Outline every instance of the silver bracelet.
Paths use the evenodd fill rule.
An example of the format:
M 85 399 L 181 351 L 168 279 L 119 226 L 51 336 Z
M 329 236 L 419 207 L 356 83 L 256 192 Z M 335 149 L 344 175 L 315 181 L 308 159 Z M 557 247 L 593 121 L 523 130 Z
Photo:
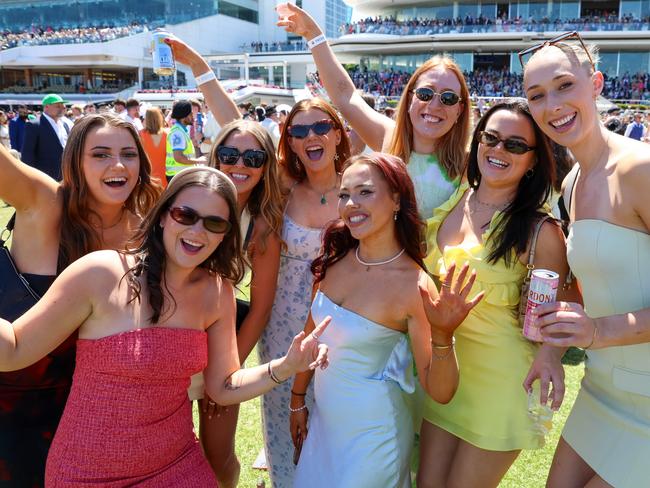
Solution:
M 210 71 L 204 73 L 200 75 L 195 77 L 195 79 L 197 86 L 203 85 L 204 84 L 217 78 L 214 72 L 215 71 L 210 70 Z
M 307 41 L 308 48 L 311 50 L 315 47 L 323 43 L 327 42 L 327 40 L 324 34 L 321 34 L 312 39 Z
M 288 407 L 290 412 L 294 413 L 299 411 L 304 410 L 307 408 L 306 404 L 303 405 L 295 409 L 290 406 Z
M 288 378 L 284 380 L 280 380 L 274 373 L 271 366 L 271 361 L 269 361 L 267 369 L 268 374 L 271 379 L 277 384 L 281 384 L 285 382 Z

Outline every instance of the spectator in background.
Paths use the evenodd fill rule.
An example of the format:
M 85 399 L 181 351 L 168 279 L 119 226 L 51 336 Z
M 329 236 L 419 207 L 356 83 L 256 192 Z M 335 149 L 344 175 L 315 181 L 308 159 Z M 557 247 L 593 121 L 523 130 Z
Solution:
M 201 102 L 196 99 L 191 99 L 190 102 L 192 106 L 193 122 L 189 129 L 190 139 L 191 137 L 195 150 L 196 157 L 202 156 L 200 145 L 204 137 L 203 134 L 204 116 L 201 110 L 202 109 Z
M 202 141 L 200 145 L 200 149 L 202 154 L 206 155 L 210 154 L 213 145 L 216 137 L 219 133 L 221 129 L 214 116 L 212 112 L 208 111 L 205 117 L 205 122 L 203 128 L 203 136 Z
M 95 105 L 92 103 L 87 103 L 84 107 L 84 115 L 86 115 L 93 114 L 97 112 Z
M 346 123 L 346 129 L 350 138 L 351 148 L 351 156 L 357 155 L 363 153 L 368 153 L 372 152 L 366 145 L 356 131 L 352 128 Z M 373 109 L 375 109 L 376 102 L 375 98 L 372 94 L 366 93 L 362 93 L 361 98 L 365 101 L 367 105 Z
M 135 127 L 137 131 L 141 131 L 144 128 L 140 119 L 140 102 L 134 98 L 129 98 L 126 103 L 126 111 L 121 113 L 120 116 L 122 119 L 130 123 Z
M 257 106 L 255 109 L 255 113 L 259 122 L 270 134 L 276 148 L 278 147 L 280 136 L 279 125 L 269 117 L 266 115 L 272 113 L 276 110 L 274 106 L 270 106 L 266 108 L 262 106 Z
M 116 99 L 113 105 L 113 112 L 119 116 L 123 116 L 122 115 L 126 110 L 126 103 L 124 100 L 117 98 L 119 99 Z
M 288 115 L 291 111 L 291 106 L 285 104 L 281 104 L 276 107 L 276 111 L 275 115 L 273 119 L 278 125 L 280 134 L 282 134 L 283 128 L 285 124 Z
M 192 106 L 190 102 L 186 100 L 180 100 L 174 103 L 171 114 L 171 118 L 175 120 L 167 136 L 166 151 L 166 177 L 168 182 L 172 179 L 174 175 L 183 169 L 188 165 L 204 164 L 206 159 L 200 158 L 196 158 L 193 143 L 189 134 L 189 128 L 193 122 Z
M 9 123 L 9 132 L 11 148 L 20 151 L 23 144 L 26 124 L 28 116 L 28 111 L 26 105 L 20 105 L 18 108 L 18 113 Z
M 642 121 L 642 114 L 638 111 L 634 116 L 634 120 L 627 126 L 625 132 L 624 136 L 640 141 L 646 137 L 647 130 Z
M 76 104 L 71 107 L 71 115 L 68 117 L 74 122 L 83 117 L 84 113 L 83 112 L 83 106 L 79 104 Z
M 151 175 L 159 180 L 164 189 L 167 185 L 165 162 L 166 157 L 167 135 L 164 125 L 164 119 L 161 110 L 157 107 L 148 107 L 145 113 L 144 127 L 139 133 L 145 151 L 151 163 L 152 168 Z
M 8 117 L 4 111 L 0 110 L 0 143 L 8 149 L 11 149 L 9 130 Z
M 62 176 L 61 171 L 61 157 L 73 124 L 63 116 L 65 110 L 64 101 L 59 95 L 49 94 L 42 99 L 43 113 L 38 119 L 29 121 L 25 128 L 25 137 L 21 151 L 23 162 L 44 172 L 56 181 L 60 181 Z

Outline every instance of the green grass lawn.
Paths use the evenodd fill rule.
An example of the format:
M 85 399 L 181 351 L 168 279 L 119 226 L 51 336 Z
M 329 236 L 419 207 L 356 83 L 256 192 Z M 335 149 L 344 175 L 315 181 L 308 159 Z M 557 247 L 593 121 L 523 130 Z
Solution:
M 543 488 L 552 458 L 554 449 L 567 416 L 575 400 L 583 373 L 580 354 L 575 352 L 567 358 L 565 369 L 566 373 L 566 396 L 562 408 L 556 414 L 554 420 L 554 427 L 549 437 L 545 448 L 533 451 L 524 451 L 509 471 L 500 486 L 504 488 Z M 261 426 L 260 401 L 256 399 L 243 404 L 241 408 L 236 440 L 236 450 L 242 466 L 240 484 L 242 488 L 254 488 L 261 476 L 266 482 L 266 486 L 270 488 L 270 482 L 266 472 L 252 469 L 252 464 L 263 445 Z M 1 230 L 13 211 L 9 208 L 2 208 L 0 200 L 0 228 Z M 254 350 L 248 361 L 248 366 L 257 364 L 257 354 Z M 195 411 L 195 425 L 197 420 Z

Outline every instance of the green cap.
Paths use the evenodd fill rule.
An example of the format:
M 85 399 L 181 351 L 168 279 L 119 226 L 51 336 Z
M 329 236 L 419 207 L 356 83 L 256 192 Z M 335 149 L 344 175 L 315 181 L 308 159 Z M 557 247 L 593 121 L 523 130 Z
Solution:
M 49 94 L 44 97 L 42 101 L 42 105 L 43 107 L 56 103 L 69 103 L 66 101 L 60 96 L 56 94 Z

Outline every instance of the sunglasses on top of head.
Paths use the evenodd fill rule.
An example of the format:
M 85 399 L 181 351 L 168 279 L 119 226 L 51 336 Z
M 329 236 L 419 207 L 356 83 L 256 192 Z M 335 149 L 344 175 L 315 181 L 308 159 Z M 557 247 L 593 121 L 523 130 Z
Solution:
M 194 209 L 184 206 L 177 207 L 172 207 L 169 209 L 169 213 L 173 220 L 182 225 L 191 226 L 195 224 L 198 220 L 202 220 L 203 225 L 205 229 L 212 233 L 219 234 L 226 234 L 231 228 L 231 223 L 227 220 L 218 216 L 200 216 Z
M 596 69 L 593 59 L 579 32 L 575 31 L 569 31 L 546 41 L 541 42 L 519 52 L 518 55 L 521 67 L 524 68 L 526 61 L 537 51 L 547 46 L 551 46 L 562 43 L 564 41 L 577 40 L 588 59 L 593 70 L 595 71 Z
M 441 92 L 437 92 L 431 88 L 427 87 L 422 87 L 412 90 L 412 91 L 418 99 L 423 102 L 428 102 L 432 100 L 435 96 L 438 96 L 442 104 L 448 106 L 454 106 L 462 100 L 458 94 L 453 91 L 449 90 L 445 90 Z
M 480 143 L 490 147 L 496 147 L 501 141 L 505 150 L 513 154 L 520 155 L 524 154 L 537 148 L 529 146 L 523 141 L 514 138 L 500 139 L 497 135 L 484 131 L 479 132 L 478 140 Z
M 311 130 L 317 135 L 321 136 L 326 135 L 329 131 L 333 129 L 334 125 L 331 120 L 322 120 L 308 125 L 300 124 L 296 124 L 290 125 L 287 129 L 290 136 L 296 138 L 301 139 L 306 138 Z
M 217 146 L 217 158 L 221 164 L 228 165 L 235 165 L 241 156 L 244 166 L 251 168 L 259 168 L 263 166 L 267 158 L 266 152 L 262 150 L 248 149 L 242 152 L 241 152 L 236 148 L 223 145 Z

